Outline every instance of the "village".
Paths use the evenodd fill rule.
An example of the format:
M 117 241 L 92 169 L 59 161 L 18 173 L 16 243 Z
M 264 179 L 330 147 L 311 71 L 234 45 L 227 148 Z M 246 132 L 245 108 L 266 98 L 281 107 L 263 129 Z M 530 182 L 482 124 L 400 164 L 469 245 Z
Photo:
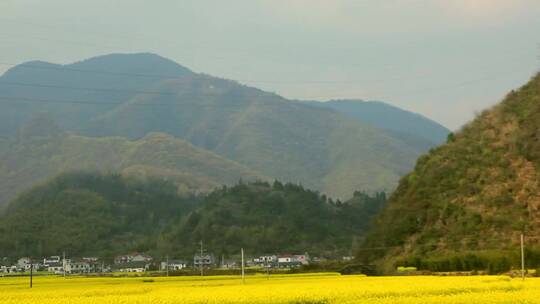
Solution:
M 37 272 L 60 275 L 94 273 L 111 273 L 115 272 L 126 273 L 141 273 L 153 271 L 177 271 L 193 269 L 241 269 L 241 259 L 233 259 L 217 258 L 212 254 L 195 254 L 191 260 L 183 259 L 171 259 L 167 257 L 158 259 L 144 253 L 134 252 L 126 255 L 120 255 L 108 260 L 95 257 L 73 257 L 67 258 L 63 255 L 59 255 L 40 258 L 23 257 L 13 260 L 6 258 L 0 258 L 0 274 L 20 274 L 32 272 Z M 244 267 L 255 267 L 267 269 L 294 269 L 315 262 L 324 260 L 316 257 L 312 258 L 308 253 L 300 254 L 264 255 L 245 259 Z M 353 257 L 343 257 L 344 261 Z

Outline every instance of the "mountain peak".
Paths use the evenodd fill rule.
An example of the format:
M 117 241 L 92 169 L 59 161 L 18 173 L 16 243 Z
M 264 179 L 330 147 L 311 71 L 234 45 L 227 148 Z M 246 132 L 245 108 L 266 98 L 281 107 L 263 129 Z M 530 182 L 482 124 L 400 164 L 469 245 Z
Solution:
M 94 70 L 104 70 L 117 72 L 136 73 L 143 73 L 157 76 L 172 77 L 176 77 L 194 73 L 191 70 L 179 64 L 174 61 L 153 53 L 114 53 L 90 58 L 72 64 L 66 65 L 67 67 L 82 68 L 90 68 Z

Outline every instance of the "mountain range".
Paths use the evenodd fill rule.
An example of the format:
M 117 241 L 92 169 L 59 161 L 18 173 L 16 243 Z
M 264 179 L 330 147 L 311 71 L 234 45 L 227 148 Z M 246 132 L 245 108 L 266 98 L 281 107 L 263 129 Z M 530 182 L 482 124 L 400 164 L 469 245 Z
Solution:
M 212 182 L 199 188 L 206 189 L 211 185 L 237 179 L 239 171 L 250 172 L 249 176 L 268 177 L 290 182 L 299 183 L 337 198 L 350 198 L 356 189 L 371 192 L 393 190 L 401 176 L 411 169 L 416 158 L 443 140 L 448 130 L 432 121 L 387 105 L 377 105 L 379 110 L 369 110 L 364 103 L 348 103 L 346 108 L 341 107 L 342 103 L 329 103 L 327 108 L 311 102 L 295 101 L 232 81 L 194 72 L 174 62 L 156 55 L 144 53 L 140 54 L 113 54 L 93 58 L 72 64 L 62 65 L 36 61 L 24 63 L 13 68 L 0 77 L 0 136 L 6 138 L 0 155 L 10 155 L 18 157 L 15 163 L 23 164 L 33 162 L 26 157 L 39 157 L 39 148 L 32 153 L 17 153 L 17 145 L 11 143 L 25 125 L 31 124 L 35 117 L 46 113 L 72 140 L 77 137 L 78 150 L 91 153 L 89 136 L 104 141 L 119 141 L 121 136 L 126 142 L 143 140 L 148 134 L 158 132 L 189 142 L 198 149 L 212 152 L 203 155 L 219 156 L 235 164 L 230 179 L 212 178 Z M 4 205 L 19 189 L 12 188 L 15 183 L 8 174 L 16 175 L 19 166 L 11 166 L 7 175 L 2 175 L 5 182 L 0 184 L 0 192 L 9 193 L 4 198 Z M 104 169 L 99 160 L 107 157 L 102 153 L 89 155 L 84 168 Z M 35 177 L 24 181 L 24 186 L 40 181 L 46 174 L 22 174 Z M 62 164 L 65 155 L 55 152 L 49 156 Z M 190 169 L 183 168 L 181 173 L 187 176 L 199 176 Z M 156 153 L 151 155 L 157 163 L 161 154 Z M 432 134 L 425 134 L 424 130 L 438 130 Z M 119 170 L 119 166 L 109 166 L 110 170 Z M 131 162 L 133 166 L 147 164 Z
M 410 265 L 427 268 L 453 270 L 471 270 L 478 265 L 498 265 L 496 269 L 507 271 L 512 266 L 517 267 L 520 263 L 519 257 L 520 235 L 525 234 L 527 252 L 525 256 L 527 267 L 540 267 L 540 241 L 537 237 L 540 231 L 540 75 L 539 73 L 530 82 L 519 89 L 508 94 L 501 103 L 481 114 L 458 133 L 450 135 L 447 143 L 434 149 L 430 153 L 419 158 L 414 170 L 402 178 L 396 191 L 391 195 L 388 205 L 376 219 L 362 246 L 379 250 L 366 250 L 360 255 L 367 259 L 398 263 L 405 261 Z M 499 260 L 484 263 L 488 257 Z

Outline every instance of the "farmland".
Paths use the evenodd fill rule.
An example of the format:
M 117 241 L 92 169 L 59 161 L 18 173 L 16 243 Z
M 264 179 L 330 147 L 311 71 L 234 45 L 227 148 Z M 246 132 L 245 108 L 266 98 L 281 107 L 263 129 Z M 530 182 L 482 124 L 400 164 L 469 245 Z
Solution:
M 303 275 L 274 275 L 268 278 L 264 275 L 248 276 L 244 285 L 239 278 L 230 276 L 212 277 L 135 277 L 116 278 L 50 277 L 35 277 L 33 289 L 28 288 L 29 277 L 11 277 L 0 278 L 0 299 L 3 304 L 26 303 L 149 303 L 282 303 L 467 303 L 540 303 L 540 279 L 530 277 L 524 281 L 503 276 L 435 277 L 430 276 L 406 277 L 381 277 L 343 276 L 332 274 L 305 274 Z

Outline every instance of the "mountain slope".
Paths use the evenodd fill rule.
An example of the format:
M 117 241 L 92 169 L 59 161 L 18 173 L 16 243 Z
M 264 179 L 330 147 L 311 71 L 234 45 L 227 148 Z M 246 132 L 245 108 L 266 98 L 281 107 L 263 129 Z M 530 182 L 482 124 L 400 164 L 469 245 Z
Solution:
M 450 130 L 439 124 L 421 115 L 398 108 L 382 102 L 373 101 L 351 100 L 333 100 L 326 102 L 314 102 L 312 104 L 333 109 L 341 113 L 354 118 L 371 125 L 396 132 L 400 134 L 417 137 L 429 142 L 433 146 L 441 144 L 445 142 Z
M 78 131 L 92 118 L 108 111 L 136 95 L 141 94 L 159 95 L 159 92 L 152 92 L 147 89 L 157 82 L 164 79 L 181 77 L 187 75 L 195 75 L 191 71 L 169 60 L 153 54 L 140 53 L 142 54 L 114 54 L 96 57 L 72 64 L 62 65 L 36 61 L 24 63 L 9 70 L 0 77 L 0 136 L 12 136 L 37 113 L 45 112 L 53 116 L 54 120 L 58 122 L 62 128 L 72 131 Z
M 335 197 L 349 197 L 356 190 L 376 191 L 392 189 L 399 177 L 409 169 L 411 160 L 426 150 L 424 146 L 409 143 L 389 132 L 364 124 L 333 111 L 286 100 L 276 95 L 240 85 L 234 82 L 210 77 L 194 79 L 186 78 L 164 81 L 152 89 L 174 94 L 159 96 L 139 96 L 114 110 L 97 118 L 87 134 L 96 136 L 109 135 L 126 136 L 130 138 L 138 138 L 151 131 L 158 131 L 184 138 L 197 145 L 239 162 L 268 176 L 287 181 L 300 182 L 311 188 L 317 189 Z
M 162 180 L 152 180 L 142 181 L 122 177 L 118 175 L 104 175 L 81 173 L 68 173 L 60 176 L 25 193 L 12 202 L 6 214 L 0 218 L 0 253 L 4 256 L 22 256 L 31 255 L 38 256 L 53 255 L 65 250 L 72 255 L 86 254 L 108 256 L 121 253 L 125 250 L 136 248 L 151 238 L 157 236 L 173 222 L 189 212 L 197 201 L 197 198 L 178 196 L 176 185 Z
M 449 142 L 419 159 L 413 172 L 404 177 L 390 199 L 388 206 L 376 220 L 364 243 L 366 248 L 396 246 L 397 248 L 385 250 L 389 256 L 419 256 L 425 258 L 443 256 L 455 252 L 476 252 L 493 250 L 499 252 L 506 250 L 516 252 L 520 233 L 526 233 L 528 249 L 539 244 L 539 239 L 533 237 L 540 233 L 540 149 L 539 141 L 540 127 L 540 73 L 519 90 L 509 94 L 501 104 L 483 113 L 457 134 L 450 136 Z M 381 252 L 371 252 L 371 258 L 381 257 Z M 532 252 L 527 259 L 534 257 Z
M 223 158 L 211 152 L 195 147 L 189 143 L 165 134 L 152 133 L 136 141 L 131 141 L 118 137 L 91 138 L 65 133 L 59 133 L 53 136 L 36 136 L 26 128 L 25 136 L 10 140 L 0 141 L 0 209 L 20 191 L 61 172 L 75 170 L 84 170 L 114 172 L 140 177 L 161 177 L 175 182 L 182 192 L 208 192 L 224 184 L 231 185 L 241 179 L 250 180 L 267 178 L 235 162 Z M 40 124 L 38 130 L 45 130 L 45 125 Z
M 178 194 L 176 185 L 162 180 L 149 179 L 144 181 L 120 176 L 84 173 L 66 173 L 28 191 L 13 201 L 4 215 L 0 217 L 0 256 L 51 255 L 65 250 L 70 256 L 85 255 L 108 257 L 134 250 L 149 252 L 157 257 L 166 255 L 191 258 L 198 248 L 197 243 L 203 238 L 207 251 L 216 255 L 236 255 L 239 247 L 244 247 L 252 254 L 292 252 L 308 252 L 319 255 L 336 257 L 350 253 L 354 240 L 361 235 L 370 219 L 386 202 L 384 193 L 371 196 L 357 192 L 350 202 L 335 202 L 317 193 L 292 184 L 242 183 L 229 188 L 224 187 L 204 197 L 185 196 Z
M 189 141 L 196 146 L 209 150 L 268 176 L 286 181 L 297 182 L 335 197 L 347 198 L 358 188 L 371 192 L 392 190 L 401 175 L 410 170 L 415 159 L 431 147 L 431 143 L 411 135 L 406 136 L 365 123 L 332 110 L 300 102 L 287 100 L 279 96 L 230 81 L 192 72 L 176 63 L 152 54 L 117 54 L 93 58 L 76 64 L 62 66 L 39 62 L 27 63 L 10 70 L 0 78 L 0 135 L 13 136 L 23 123 L 27 123 L 37 113 L 48 113 L 67 131 L 86 136 L 117 136 L 139 139 L 152 132 L 163 132 Z
M 297 185 L 274 182 L 272 186 L 267 183 L 258 183 L 240 184 L 233 187 L 214 191 L 183 221 L 171 230 L 165 237 L 171 245 L 171 251 L 189 255 L 193 249 L 188 247 L 186 252 L 185 244 L 195 244 L 202 239 L 208 248 L 223 254 L 238 254 L 238 248 L 248 248 L 251 254 L 306 252 L 320 256 L 329 256 L 336 257 L 350 254 L 354 242 L 365 230 L 373 215 L 377 213 L 386 201 L 385 193 L 381 193 L 371 196 L 357 192 L 352 200 L 345 202 L 335 202 L 317 193 Z

